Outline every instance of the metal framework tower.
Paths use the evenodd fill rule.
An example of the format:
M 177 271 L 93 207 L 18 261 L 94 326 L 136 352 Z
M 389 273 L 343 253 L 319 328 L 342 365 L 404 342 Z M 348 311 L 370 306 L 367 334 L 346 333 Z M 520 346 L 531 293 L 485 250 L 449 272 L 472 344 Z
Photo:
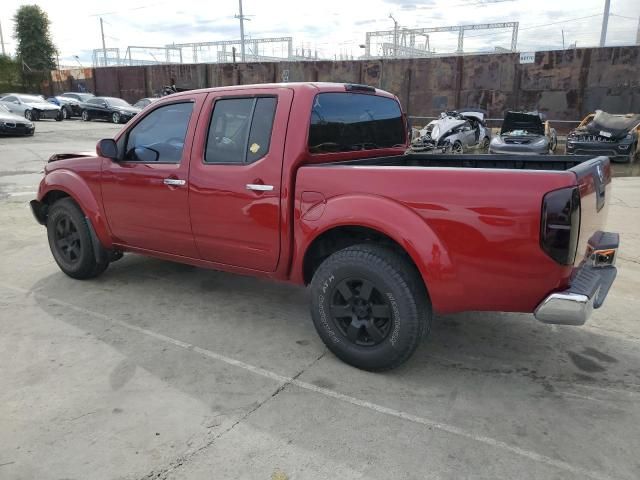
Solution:
M 271 38 L 255 38 L 235 40 L 174 44 L 166 45 L 166 48 L 178 49 L 181 61 L 186 56 L 183 50 L 187 49 L 187 53 L 191 54 L 191 62 L 195 63 L 204 62 L 230 62 L 233 58 L 233 50 L 236 46 L 245 47 L 245 61 L 281 61 L 289 59 L 293 56 L 293 37 L 273 37 Z M 260 46 L 269 45 L 280 45 L 284 46 L 281 57 L 277 55 L 273 52 L 260 52 Z M 213 53 L 213 58 L 203 58 L 203 53 Z
M 415 57 L 432 55 L 429 49 L 429 34 L 433 33 L 448 32 L 458 32 L 458 44 L 456 53 L 461 54 L 464 52 L 464 36 L 466 31 L 494 29 L 512 29 L 511 47 L 511 51 L 516 51 L 517 47 L 517 42 L 519 22 L 503 22 L 499 23 L 477 24 L 410 29 L 405 28 L 383 31 L 366 32 L 365 53 L 365 57 L 371 57 L 371 44 L 373 38 L 380 37 L 388 39 L 393 37 L 393 43 L 386 42 L 382 44 L 383 51 L 382 57 L 406 56 Z M 425 44 L 420 48 L 416 48 L 415 41 L 415 36 L 422 36 L 426 37 Z

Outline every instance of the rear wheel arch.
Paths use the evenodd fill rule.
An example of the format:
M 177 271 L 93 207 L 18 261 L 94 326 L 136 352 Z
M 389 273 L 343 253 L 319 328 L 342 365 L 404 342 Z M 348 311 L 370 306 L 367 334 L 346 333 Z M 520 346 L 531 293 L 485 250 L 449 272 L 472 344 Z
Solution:
M 303 214 L 294 234 L 303 240 L 296 249 L 290 277 L 293 281 L 308 284 L 321 261 L 336 251 L 358 243 L 366 243 L 381 244 L 401 253 L 410 260 L 412 267 L 417 269 L 436 311 L 450 309 L 454 294 L 451 285 L 456 283 L 456 269 L 446 247 L 428 222 L 413 210 L 399 202 L 380 196 L 368 194 L 352 194 L 334 197 L 327 200 L 322 217 L 313 221 L 306 221 Z M 349 219 L 345 220 L 345 212 L 349 212 Z
M 425 280 L 412 256 L 396 241 L 388 235 L 376 229 L 357 225 L 343 225 L 328 229 L 316 237 L 306 250 L 303 262 L 303 276 L 305 285 L 310 284 L 315 273 L 323 262 L 334 253 L 356 245 L 373 245 L 385 248 L 397 254 L 410 266 L 421 280 L 421 286 L 428 297 L 429 290 Z

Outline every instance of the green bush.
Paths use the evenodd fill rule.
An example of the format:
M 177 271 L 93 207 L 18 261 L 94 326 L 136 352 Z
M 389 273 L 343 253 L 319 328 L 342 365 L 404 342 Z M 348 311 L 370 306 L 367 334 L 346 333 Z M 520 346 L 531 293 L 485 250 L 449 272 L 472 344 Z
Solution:
M 21 76 L 21 69 L 19 63 L 15 60 L 5 55 L 0 55 L 0 93 L 17 92 L 23 91 Z

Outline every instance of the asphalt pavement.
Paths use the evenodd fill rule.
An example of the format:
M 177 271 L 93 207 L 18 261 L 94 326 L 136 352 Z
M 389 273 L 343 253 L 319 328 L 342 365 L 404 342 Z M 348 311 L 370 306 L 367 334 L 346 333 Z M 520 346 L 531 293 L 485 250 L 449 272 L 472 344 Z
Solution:
M 127 254 L 94 281 L 74 281 L 60 272 L 50 254 L 44 228 L 35 223 L 28 208 L 47 158 L 54 153 L 92 150 L 100 138 L 112 136 L 122 126 L 73 120 L 61 122 L 39 121 L 33 138 L 0 138 L 0 475 L 2 479 L 385 479 L 640 479 L 640 327 L 637 316 L 640 309 L 640 179 L 615 178 L 608 227 L 622 235 L 618 278 L 603 308 L 583 327 L 547 326 L 524 314 L 469 313 L 436 317 L 431 335 L 406 365 L 381 375 L 350 368 L 327 352 L 312 327 L 306 289 Z

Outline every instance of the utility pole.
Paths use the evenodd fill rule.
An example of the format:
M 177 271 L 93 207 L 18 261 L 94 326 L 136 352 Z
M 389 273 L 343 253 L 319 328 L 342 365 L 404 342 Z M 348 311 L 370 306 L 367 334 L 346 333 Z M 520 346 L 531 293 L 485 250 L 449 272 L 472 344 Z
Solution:
M 242 7 L 242 0 L 239 0 L 239 15 L 236 15 L 236 18 L 238 18 L 240 22 L 240 27 L 241 47 L 241 62 L 245 63 L 245 47 L 244 24 L 244 17 Z
M 562 28 L 561 32 L 562 30 L 562 40 L 563 50 L 565 50 L 565 40 L 564 31 Z
M 107 57 L 105 39 L 103 25 L 103 20 L 101 16 L 100 18 L 100 24 L 102 41 L 103 51 L 104 65 L 106 68 L 107 64 Z
M 605 0 L 601 33 L 600 42 L 599 47 L 604 47 L 605 46 L 607 31 L 609 15 L 610 5 L 610 0 Z
M 394 17 L 390 14 L 389 13 L 389 18 L 393 20 L 394 24 L 393 46 L 393 56 L 397 58 L 398 46 L 398 23 Z
M 638 25 L 637 36 L 636 40 L 636 44 L 639 45 L 640 45 L 640 18 L 639 16 Z
M 2 53 L 3 56 L 7 55 L 6 54 L 4 40 L 2 30 L 2 26 L 0 21 L 0 41 Z

